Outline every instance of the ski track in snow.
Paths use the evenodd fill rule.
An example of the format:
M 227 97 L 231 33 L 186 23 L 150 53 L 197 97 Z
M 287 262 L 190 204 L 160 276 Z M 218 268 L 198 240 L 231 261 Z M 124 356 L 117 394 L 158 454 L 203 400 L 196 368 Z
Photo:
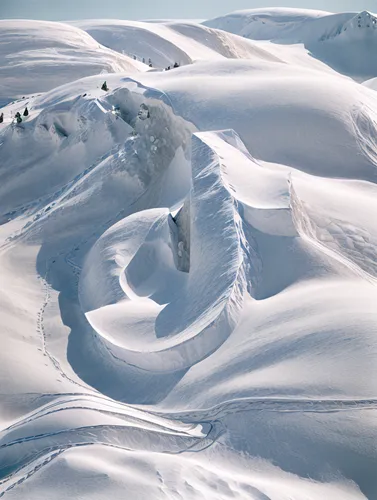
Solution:
M 246 398 L 237 400 L 228 401 L 214 407 L 197 411 L 155 413 L 155 414 L 165 418 L 179 419 L 181 421 L 196 422 L 203 423 L 207 422 L 211 423 L 211 428 L 206 437 L 211 440 L 202 450 L 216 442 L 217 437 L 210 438 L 210 436 L 216 427 L 216 422 L 219 422 L 228 415 L 238 413 L 254 411 L 261 412 L 312 412 L 317 413 L 356 410 L 377 410 L 377 399 L 351 400 L 313 400 L 303 399 L 253 398 Z M 96 441 L 82 443 L 68 444 L 58 449 L 44 449 L 41 453 L 42 457 L 22 467 L 0 481 L 0 487 L 4 485 L 4 489 L 0 492 L 0 497 L 13 488 L 22 483 L 67 450 L 76 447 L 90 446 L 96 444 L 112 447 L 118 446 Z M 69 408 L 62 407 L 56 410 L 50 410 L 41 415 L 16 423 L 4 430 L 9 430 L 55 412 L 79 409 L 90 409 L 94 411 L 102 411 L 97 409 L 83 406 L 73 406 Z M 30 441 L 45 438 L 54 434 L 43 434 L 20 439 L 0 446 L 0 449 Z M 195 444 L 183 451 L 188 452 L 192 451 L 199 452 L 201 447 L 194 450 Z M 60 432 L 67 433 L 73 433 L 76 429 L 70 429 Z M 109 412 L 116 415 L 122 415 L 115 412 Z M 16 475 L 18 481 L 12 481 Z M 90 427 L 85 427 L 84 430 L 90 430 Z M 72 398 L 69 402 L 75 402 Z
M 45 293 L 44 301 L 37 315 L 37 332 L 40 334 L 41 338 L 42 349 L 43 355 L 47 357 L 60 376 L 79 387 L 86 388 L 85 386 L 74 380 L 70 377 L 63 371 L 59 362 L 49 351 L 47 347 L 47 340 L 44 322 L 44 314 L 47 307 L 49 303 L 51 296 L 51 287 L 48 282 L 48 272 L 51 264 L 47 267 L 46 277 L 39 277 L 42 282 Z

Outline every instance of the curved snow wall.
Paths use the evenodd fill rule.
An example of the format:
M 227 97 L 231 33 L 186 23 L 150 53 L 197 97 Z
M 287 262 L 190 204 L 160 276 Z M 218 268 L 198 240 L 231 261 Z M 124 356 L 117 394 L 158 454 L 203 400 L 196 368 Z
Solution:
M 96 243 L 86 259 L 80 283 L 80 302 L 89 321 L 101 340 L 114 357 L 143 369 L 158 372 L 169 372 L 185 369 L 202 360 L 216 350 L 229 336 L 237 324 L 242 307 L 247 285 L 246 273 L 249 266 L 249 256 L 237 202 L 223 181 L 220 157 L 210 145 L 216 133 L 199 133 L 193 135 L 192 156 L 192 189 L 185 206 L 190 235 L 185 240 L 190 261 L 189 272 L 179 271 L 176 266 L 177 259 L 175 253 L 177 249 L 173 228 L 174 223 L 167 209 L 154 209 L 134 214 L 109 229 Z M 138 310 L 137 329 L 134 321 L 128 322 L 127 315 L 131 316 Z M 114 336 L 114 324 L 120 325 L 118 321 L 125 326 Z M 112 318 L 113 311 L 124 316 L 121 320 Z

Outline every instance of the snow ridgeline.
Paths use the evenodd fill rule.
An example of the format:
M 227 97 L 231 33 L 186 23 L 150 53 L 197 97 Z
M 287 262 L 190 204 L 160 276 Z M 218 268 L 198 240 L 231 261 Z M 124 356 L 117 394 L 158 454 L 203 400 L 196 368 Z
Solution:
M 15 19 L 13 20 L 0 20 L 0 30 L 2 34 L 2 45 L 0 49 L 0 107 L 16 99 L 28 99 L 29 95 L 48 91 L 76 79 L 103 73 L 107 75 L 124 72 L 129 75 L 150 71 L 149 62 L 155 68 L 163 69 L 167 67 L 173 68 L 175 61 L 181 65 L 190 64 L 197 60 L 250 59 L 261 57 L 271 61 L 276 60 L 274 56 L 263 50 L 250 41 L 234 35 L 193 23 L 165 22 L 156 23 L 114 20 L 84 20 L 70 23 Z
M 174 241 L 178 228 L 166 209 L 155 209 L 135 214 L 108 230 L 94 246 L 86 260 L 80 282 L 80 302 L 90 323 L 105 344 L 116 357 L 146 370 L 170 372 L 184 369 L 198 362 L 210 354 L 222 344 L 237 324 L 247 286 L 246 274 L 250 265 L 247 241 L 243 233 L 243 225 L 238 212 L 238 205 L 231 191 L 223 181 L 221 169 L 221 160 L 211 146 L 212 133 L 193 135 L 192 172 L 192 188 L 189 199 L 182 210 L 189 212 L 189 248 L 184 248 L 190 259 L 188 274 L 177 270 L 175 263 L 180 256 L 181 245 L 175 246 Z M 139 312 L 149 325 L 150 331 L 140 332 L 138 328 Z
M 84 20 L 73 23 L 83 30 L 100 43 L 113 50 L 122 53 L 125 49 L 130 54 L 134 54 L 138 60 L 153 61 L 153 67 L 162 69 L 171 66 L 176 62 L 185 65 L 198 61 L 221 60 L 225 58 L 234 59 L 253 59 L 257 57 L 272 61 L 277 60 L 274 56 L 259 48 L 252 42 L 243 38 L 223 31 L 210 28 L 203 25 L 186 22 L 144 22 L 121 20 Z
M 218 18 L 204 22 L 206 26 L 236 34 L 252 40 L 267 41 L 260 46 L 269 49 L 269 41 L 280 44 L 303 44 L 310 54 L 341 73 L 348 75 L 358 80 L 365 80 L 377 75 L 377 67 L 374 55 L 377 45 L 377 16 L 372 13 L 365 11 L 359 13 L 349 12 L 335 14 L 328 12 L 281 8 L 261 8 L 234 12 Z

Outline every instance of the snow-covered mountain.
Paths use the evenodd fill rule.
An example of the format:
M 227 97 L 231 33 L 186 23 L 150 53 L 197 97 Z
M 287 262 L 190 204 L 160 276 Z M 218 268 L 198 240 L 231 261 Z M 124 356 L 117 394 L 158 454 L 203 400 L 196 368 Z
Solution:
M 284 9 L 238 12 L 203 24 L 191 22 L 78 21 L 67 24 L 32 21 L 0 21 L 1 57 L 1 97 L 10 103 L 0 108 L 0 340 L 0 497 L 18 499 L 144 499 L 355 500 L 376 498 L 377 324 L 377 163 L 377 99 L 374 66 L 360 60 L 360 44 L 374 45 L 374 16 Z M 319 58 L 308 48 L 311 43 L 325 52 Z
M 272 42 L 280 44 L 302 44 L 312 56 L 324 62 L 340 72 L 361 80 L 377 76 L 377 64 L 375 56 L 377 49 L 377 16 L 366 11 L 359 13 L 345 13 L 333 14 L 320 11 L 275 8 L 273 9 L 254 9 L 236 12 L 205 22 L 206 26 L 231 32 L 249 39 Z

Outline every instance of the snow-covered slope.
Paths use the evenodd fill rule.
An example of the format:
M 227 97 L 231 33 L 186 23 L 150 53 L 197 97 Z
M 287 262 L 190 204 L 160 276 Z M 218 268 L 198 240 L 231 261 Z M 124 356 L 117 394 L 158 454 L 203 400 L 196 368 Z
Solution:
M 330 15 L 329 12 L 302 9 L 284 8 L 262 8 L 258 9 L 253 9 L 237 11 L 221 17 L 206 21 L 202 24 L 243 36 L 258 40 L 273 39 L 287 35 L 304 24 L 311 24 L 312 20 L 321 19 Z
M 137 60 L 152 61 L 153 66 L 160 68 L 172 67 L 175 62 L 184 65 L 196 60 L 206 60 L 226 58 L 233 58 L 246 59 L 261 58 L 269 60 L 277 60 L 274 56 L 255 46 L 251 41 L 194 23 L 172 22 L 159 23 L 112 20 L 106 21 L 94 20 L 74 22 L 74 24 L 84 30 L 100 43 L 116 51 L 127 54 L 132 57 L 136 56 Z
M 228 15 L 205 22 L 206 26 L 231 32 L 253 40 L 267 40 L 282 44 L 303 44 L 309 54 L 329 65 L 336 70 L 359 80 L 370 78 L 377 75 L 377 64 L 374 55 L 377 49 L 377 18 L 374 14 L 364 11 L 360 13 L 347 13 L 331 14 L 326 12 L 294 9 L 276 9 L 255 9 L 234 12 Z M 260 46 L 268 48 L 270 44 Z
M 6 499 L 76 498 L 100 500 L 104 498 L 143 500 L 149 498 L 273 500 L 362 500 L 376 498 L 377 324 L 377 178 L 377 95 L 371 82 L 361 85 L 285 43 L 253 42 L 192 23 L 150 23 L 91 21 L 69 29 L 89 43 L 109 45 L 98 50 L 131 64 L 115 74 L 94 74 L 57 87 L 27 98 L 29 113 L 19 124 L 12 118 L 25 107 L 26 99 L 4 106 L 0 132 L 0 496 Z M 279 11 L 296 28 L 332 17 L 326 13 Z M 163 66 L 181 53 L 183 67 L 161 72 L 155 59 Z M 149 70 L 126 54 L 152 59 L 157 68 Z M 12 42 L 7 49 L 11 54 L 20 47 Z M 78 43 L 68 33 L 66 43 Z M 100 89 L 106 77 L 108 90 Z
M 377 77 L 375 78 L 373 78 L 364 82 L 363 81 L 363 85 L 367 87 L 368 88 L 372 89 L 377 90 Z
M 57 86 L 79 78 L 103 72 L 110 73 L 123 71 L 136 72 L 146 68 L 141 64 L 102 46 L 86 33 L 80 29 L 61 23 L 42 21 L 14 20 L 0 20 L 1 43 L 0 48 L 0 100 L 9 100 L 29 94 L 47 91 Z

